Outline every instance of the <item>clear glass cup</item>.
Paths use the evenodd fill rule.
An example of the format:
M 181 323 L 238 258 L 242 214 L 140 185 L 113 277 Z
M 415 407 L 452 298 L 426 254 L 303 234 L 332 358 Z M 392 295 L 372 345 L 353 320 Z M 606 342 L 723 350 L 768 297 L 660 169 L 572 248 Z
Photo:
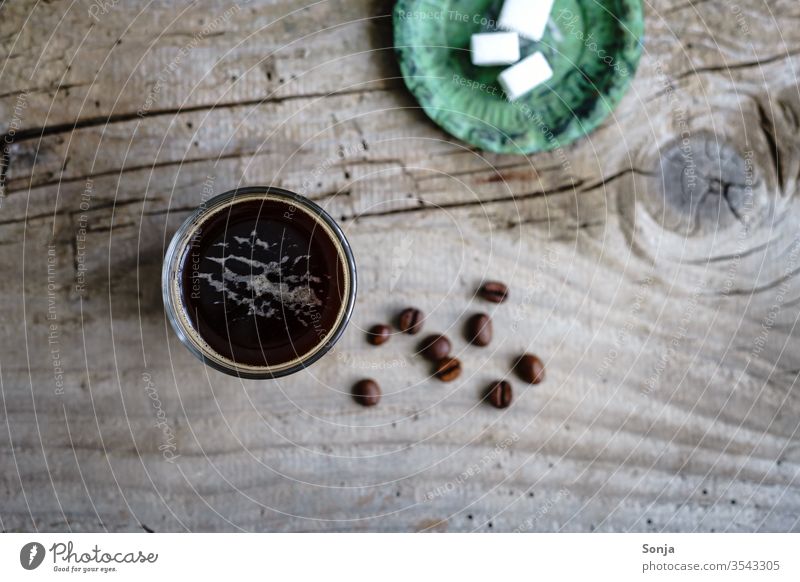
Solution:
M 356 268 L 351 248 L 341 228 L 319 205 L 300 195 L 276 187 L 243 187 L 218 195 L 204 203 L 178 228 L 166 252 L 162 272 L 162 292 L 167 317 L 181 342 L 205 364 L 230 375 L 253 379 L 276 378 L 292 374 L 316 362 L 330 350 L 345 330 L 354 308 L 357 287 Z M 249 344 L 238 351 L 237 329 L 245 330 Z M 236 235 L 236 229 L 248 228 L 252 221 L 254 225 L 250 238 Z M 309 241 L 304 254 L 285 249 L 298 248 L 307 234 Z M 267 330 L 257 337 L 257 346 L 253 344 L 252 333 Z M 294 239 L 288 238 L 287 232 L 301 233 Z M 282 228 L 280 240 L 276 232 Z M 227 249 L 236 246 L 236 253 Z M 299 330 L 295 337 L 290 330 Z M 285 334 L 288 344 L 281 340 Z

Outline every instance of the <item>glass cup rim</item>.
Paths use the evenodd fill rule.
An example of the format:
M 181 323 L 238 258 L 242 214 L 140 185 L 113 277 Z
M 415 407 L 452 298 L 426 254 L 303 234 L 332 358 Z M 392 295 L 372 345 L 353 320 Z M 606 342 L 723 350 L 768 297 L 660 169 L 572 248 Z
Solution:
M 357 290 L 357 277 L 355 261 L 351 247 L 341 228 L 329 214 L 315 202 L 294 192 L 274 186 L 247 186 L 233 189 L 214 196 L 200 204 L 183 222 L 174 234 L 166 251 L 162 268 L 162 295 L 166 315 L 174 331 L 183 345 L 204 364 L 229 375 L 247 379 L 274 379 L 290 375 L 310 366 L 329 352 L 341 337 L 351 318 L 355 303 Z M 300 207 L 313 214 L 329 228 L 344 257 L 345 267 L 350 283 L 343 312 L 334 330 L 309 356 L 288 367 L 272 369 L 249 366 L 238 366 L 221 357 L 216 359 L 199 345 L 184 327 L 185 323 L 179 314 L 178 299 L 174 291 L 174 283 L 186 245 L 191 239 L 191 232 L 195 226 L 221 206 L 227 205 L 238 197 L 257 198 L 258 195 L 283 200 L 289 204 Z

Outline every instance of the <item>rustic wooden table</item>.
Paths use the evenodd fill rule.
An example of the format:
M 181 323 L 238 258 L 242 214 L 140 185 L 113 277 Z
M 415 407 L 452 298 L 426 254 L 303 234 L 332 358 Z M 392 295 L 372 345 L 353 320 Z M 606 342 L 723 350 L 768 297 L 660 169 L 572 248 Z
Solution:
M 800 254 L 796 193 L 800 171 L 800 8 L 795 0 L 658 0 L 646 3 L 645 53 L 632 87 L 613 117 L 587 139 L 549 153 L 526 157 L 484 154 L 450 138 L 429 121 L 403 86 L 392 51 L 391 2 L 382 0 L 268 1 L 43 2 L 20 0 L 0 6 L 0 119 L 2 134 L 0 414 L 0 526 L 3 530 L 524 531 L 739 531 L 800 529 L 800 418 L 798 322 Z M 206 369 L 180 345 L 164 318 L 159 277 L 166 241 L 203 198 L 241 184 L 273 184 L 305 193 L 328 209 L 346 230 L 359 263 L 359 298 L 351 325 L 333 354 L 304 372 L 280 381 L 240 381 Z M 366 344 L 362 329 L 412 304 L 428 312 L 428 329 L 450 333 L 466 368 L 460 382 L 432 382 L 408 335 L 375 349 Z M 502 412 L 480 403 L 481 390 L 527 348 L 546 359 L 549 378 L 536 388 L 515 381 L 516 401 Z M 465 315 L 484 308 L 472 291 L 485 276 L 506 280 L 513 300 L 492 310 L 497 337 L 490 349 L 466 348 L 460 329 Z M 361 409 L 347 395 L 351 382 L 367 375 L 379 379 L 386 392 L 380 407 Z

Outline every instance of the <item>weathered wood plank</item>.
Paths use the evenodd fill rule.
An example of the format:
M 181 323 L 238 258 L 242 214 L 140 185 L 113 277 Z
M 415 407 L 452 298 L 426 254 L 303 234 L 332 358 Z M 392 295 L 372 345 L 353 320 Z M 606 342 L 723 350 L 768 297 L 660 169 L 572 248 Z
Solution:
M 212 0 L 191 5 L 120 3 L 96 22 L 85 17 L 91 3 L 40 5 L 24 2 L 3 5 L 0 124 L 19 123 L 10 148 L 0 220 L 4 292 L 0 294 L 2 403 L 0 517 L 4 530 L 264 530 L 268 531 L 797 530 L 800 513 L 798 482 L 797 307 L 800 297 L 795 193 L 800 166 L 797 81 L 800 14 L 790 0 L 765 5 L 758 0 L 740 4 L 659 2 L 649 7 L 645 56 L 632 88 L 613 118 L 589 138 L 561 150 L 526 158 L 481 154 L 451 140 L 427 120 L 396 78 L 387 1 L 325 2 L 306 8 L 280 1 L 244 4 L 209 34 L 196 35 L 233 5 Z M 305 373 L 277 382 L 241 382 L 201 367 L 167 328 L 160 299 L 160 269 L 165 243 L 209 185 L 217 193 L 240 183 L 272 183 L 308 193 L 341 219 L 359 260 L 360 296 L 353 322 L 334 352 Z M 686 131 L 699 141 L 691 151 L 713 179 L 712 138 L 729 145 L 752 170 L 749 194 L 735 203 L 716 193 L 692 236 L 675 229 L 688 210 L 669 197 L 660 162 Z M 466 365 L 465 378 L 451 386 L 431 382 L 427 365 L 413 356 L 414 338 L 399 337 L 377 350 L 365 344 L 362 329 L 413 303 L 430 315 L 429 328 L 449 333 Z M 481 390 L 527 348 L 538 352 L 548 364 L 548 381 L 533 389 L 518 384 L 516 404 L 502 414 L 480 404 Z M 471 293 L 485 275 L 510 282 L 513 301 L 493 310 L 497 340 L 488 352 L 470 348 L 460 337 L 464 316 L 485 307 Z M 378 377 L 386 393 L 379 408 L 358 410 L 346 395 L 351 382 L 366 375 Z M 136 115 L 162 75 L 150 110 Z M 23 93 L 26 107 L 15 121 L 14 109 Z

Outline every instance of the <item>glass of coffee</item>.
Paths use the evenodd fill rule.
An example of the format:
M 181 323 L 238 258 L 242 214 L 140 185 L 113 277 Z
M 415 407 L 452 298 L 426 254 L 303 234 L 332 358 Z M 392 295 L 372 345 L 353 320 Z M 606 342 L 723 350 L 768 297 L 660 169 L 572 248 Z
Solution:
M 308 366 L 324 355 L 342 335 L 352 313 L 356 294 L 356 269 L 351 249 L 341 229 L 321 207 L 300 195 L 275 187 L 246 187 L 218 195 L 202 205 L 183 223 L 174 236 L 167 251 L 162 273 L 162 290 L 167 316 L 182 343 L 205 363 L 223 372 L 245 378 L 275 378 L 288 375 Z

